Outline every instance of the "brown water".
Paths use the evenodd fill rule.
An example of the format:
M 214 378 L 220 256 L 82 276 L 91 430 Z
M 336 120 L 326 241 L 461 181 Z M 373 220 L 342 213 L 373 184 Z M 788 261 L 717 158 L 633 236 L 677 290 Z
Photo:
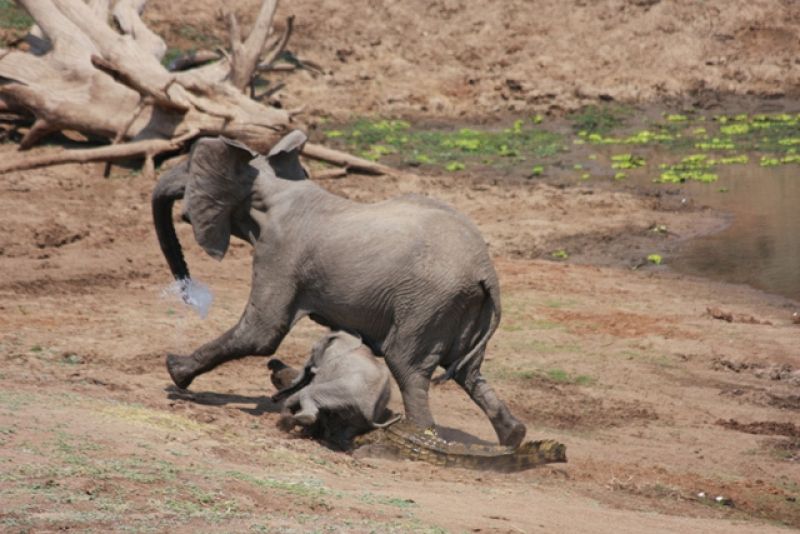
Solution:
M 765 291 L 800 300 L 800 165 L 785 165 L 774 167 L 759 167 L 757 157 L 751 157 L 751 163 L 743 165 L 732 165 L 717 167 L 719 179 L 716 183 L 686 183 L 682 185 L 683 192 L 698 205 L 706 205 L 729 213 L 732 221 L 723 231 L 689 241 L 669 262 L 675 270 L 730 282 L 747 284 Z M 727 192 L 719 192 L 720 188 L 727 188 Z

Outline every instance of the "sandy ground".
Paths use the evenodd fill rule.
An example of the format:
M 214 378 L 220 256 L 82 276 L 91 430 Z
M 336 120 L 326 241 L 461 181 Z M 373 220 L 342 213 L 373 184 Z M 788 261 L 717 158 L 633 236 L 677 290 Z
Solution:
M 681 208 L 668 200 L 589 186 L 563 188 L 537 182 L 505 182 L 489 176 L 354 177 L 319 182 L 336 193 L 367 202 L 414 190 L 447 200 L 475 220 L 489 241 L 501 281 L 504 316 L 488 352 L 484 370 L 533 438 L 552 438 L 567 444 L 569 463 L 515 474 L 482 473 L 403 461 L 351 457 L 278 432 L 264 359 L 243 359 L 196 379 L 189 393 L 172 388 L 163 364 L 165 352 L 186 353 L 235 324 L 248 295 L 251 249 L 237 242 L 221 264 L 203 255 L 185 224 L 178 227 L 194 275 L 211 287 L 217 299 L 205 321 L 161 292 L 171 281 L 152 229 L 148 204 L 153 182 L 119 168 L 105 181 L 99 165 L 82 165 L 0 175 L 0 530 L 6 531 L 339 532 L 783 532 L 800 527 L 800 375 L 797 349 L 798 327 L 790 319 L 800 304 L 746 288 L 677 275 L 665 267 L 645 266 L 631 271 L 629 260 L 656 238 L 673 247 L 718 220 L 717 214 Z M 280 15 L 297 14 L 296 52 L 325 66 L 325 75 L 298 74 L 287 79 L 286 106 L 309 102 L 309 115 L 422 114 L 437 121 L 465 115 L 484 119 L 512 111 L 569 109 L 600 96 L 643 101 L 687 97 L 699 105 L 713 105 L 720 93 L 792 96 L 798 82 L 798 10 L 792 1 L 715 1 L 489 2 L 478 11 L 463 2 L 303 2 L 283 3 Z M 449 383 L 432 391 L 434 415 L 446 436 L 494 440 L 488 421 L 457 387 Z M 224 26 L 215 20 L 216 3 L 200 1 L 194 10 L 157 0 L 148 16 L 177 42 L 186 38 L 185 24 L 224 36 Z M 324 330 L 305 320 L 287 338 L 277 356 L 298 364 Z M 575 252 L 568 263 L 536 259 L 567 244 Z M 660 223 L 670 227 L 670 236 L 654 237 L 647 230 Z M 246 21 L 250 1 L 235 5 Z M 712 317 L 729 312 L 732 322 Z

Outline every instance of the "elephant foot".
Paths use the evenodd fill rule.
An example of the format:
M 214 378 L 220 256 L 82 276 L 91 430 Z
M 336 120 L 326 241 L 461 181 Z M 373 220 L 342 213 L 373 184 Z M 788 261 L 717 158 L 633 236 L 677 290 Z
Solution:
M 182 389 L 187 389 L 193 380 L 194 376 L 191 371 L 186 368 L 185 362 L 189 357 L 172 354 L 168 354 L 166 360 L 166 366 L 170 376 L 176 386 Z
M 520 446 L 526 434 L 526 427 L 518 421 L 514 421 L 504 434 L 498 436 L 500 443 L 505 446 L 511 447 L 515 449 Z

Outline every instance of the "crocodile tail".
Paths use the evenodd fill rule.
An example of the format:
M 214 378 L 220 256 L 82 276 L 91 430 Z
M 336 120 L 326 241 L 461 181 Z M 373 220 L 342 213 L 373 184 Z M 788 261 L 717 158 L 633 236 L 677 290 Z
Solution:
M 545 464 L 566 462 L 566 448 L 563 444 L 550 440 L 528 442 L 517 449 L 511 449 L 501 446 L 475 446 L 467 445 L 459 448 L 457 454 L 448 451 L 440 453 L 440 463 L 447 466 L 453 466 L 481 470 L 489 470 L 501 472 L 517 472 L 540 466 Z
M 471 364 L 475 359 L 480 357 L 485 350 L 489 340 L 497 328 L 501 317 L 499 287 L 495 276 L 491 280 L 481 280 L 479 283 L 484 292 L 484 299 L 480 317 L 483 318 L 489 315 L 489 322 L 478 341 L 469 352 L 452 363 L 443 374 L 433 379 L 434 384 L 440 384 L 450 379 L 459 371 L 467 365 Z

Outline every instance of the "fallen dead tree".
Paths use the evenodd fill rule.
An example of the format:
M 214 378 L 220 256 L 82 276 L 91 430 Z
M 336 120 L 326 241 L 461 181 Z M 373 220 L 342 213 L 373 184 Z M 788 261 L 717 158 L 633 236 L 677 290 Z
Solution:
M 171 72 L 161 62 L 167 48 L 163 40 L 146 26 L 141 17 L 145 0 L 17 0 L 36 22 L 19 48 L 0 49 L 0 111 L 5 119 L 26 127 L 17 155 L 0 161 L 0 173 L 72 162 L 107 161 L 141 158 L 146 173 L 153 174 L 155 156 L 183 152 L 200 136 L 223 135 L 243 142 L 264 153 L 287 131 L 298 126 L 292 112 L 266 105 L 253 98 L 253 79 L 260 73 L 269 72 L 285 49 L 293 28 L 290 18 L 283 33 L 274 37 L 273 20 L 278 0 L 264 0 L 249 35 L 244 39 L 236 17 L 229 13 L 230 52 L 220 51 L 217 60 L 207 55 L 192 68 Z M 384 166 L 315 144 L 307 144 L 308 156 L 353 171 L 381 174 L 389 170 Z M 91 139 L 108 141 L 108 145 L 74 149 L 34 148 L 43 138 L 58 131 L 77 131 Z

